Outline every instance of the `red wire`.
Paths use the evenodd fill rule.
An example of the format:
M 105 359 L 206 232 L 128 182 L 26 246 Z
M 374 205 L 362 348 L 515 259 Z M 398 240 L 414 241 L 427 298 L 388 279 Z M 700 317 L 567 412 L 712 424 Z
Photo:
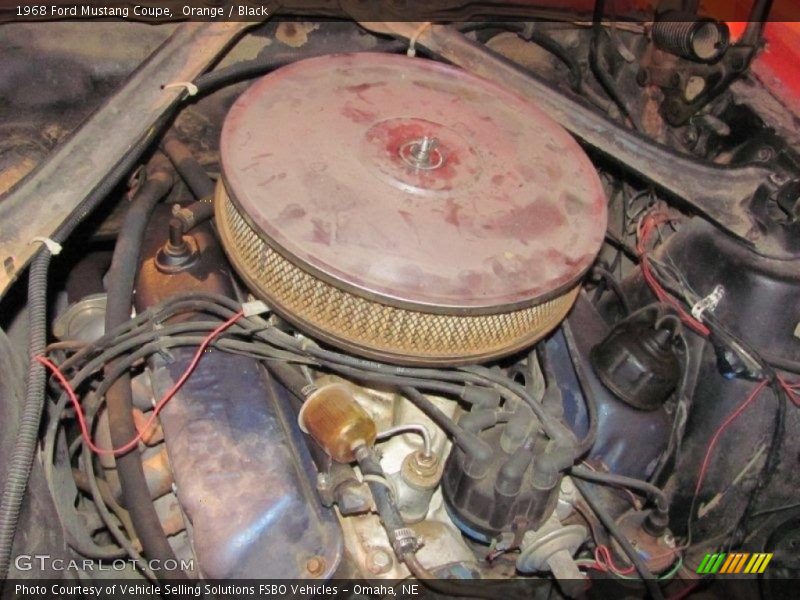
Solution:
M 244 314 L 240 311 L 212 331 L 199 345 L 190 363 L 181 376 L 172 387 L 156 404 L 146 424 L 140 428 L 136 436 L 121 447 L 114 449 L 101 448 L 94 443 L 89 432 L 84 413 L 77 396 L 64 375 L 56 365 L 44 356 L 34 356 L 33 358 L 51 371 L 53 375 L 68 395 L 75 410 L 84 442 L 95 454 L 111 454 L 118 455 L 126 453 L 136 447 L 148 430 L 153 426 L 158 415 L 165 405 L 169 402 L 188 379 L 196 367 L 210 343 L 221 333 L 230 327 Z
M 777 378 L 780 385 L 786 393 L 790 399 L 796 406 L 800 407 L 800 397 L 795 390 L 796 388 L 800 388 L 800 382 L 789 382 L 784 379 L 779 375 Z
M 727 427 L 740 416 L 745 409 L 756 399 L 768 384 L 768 380 L 762 380 L 758 384 L 751 392 L 742 404 L 729 415 L 723 423 L 719 426 L 711 440 L 707 450 L 699 473 L 694 495 L 695 499 L 698 496 L 705 478 L 712 453 L 720 437 Z M 789 382 L 778 376 L 779 383 L 788 394 L 793 403 L 800 406 L 800 399 L 793 390 L 800 386 L 800 382 Z M 699 585 L 699 581 L 694 583 L 667 600 L 682 600 L 690 594 Z
M 647 243 L 652 232 L 658 225 L 674 220 L 666 213 L 657 209 L 647 214 L 642 218 L 637 227 L 637 244 L 636 249 L 640 257 L 642 274 L 648 285 L 659 300 L 667 303 L 678 311 L 679 316 L 684 323 L 702 336 L 706 337 L 711 334 L 709 328 L 685 311 L 684 307 L 661 286 L 651 269 L 647 248 Z M 800 382 L 788 382 L 778 375 L 778 381 L 790 399 L 796 406 L 800 407 L 800 396 L 798 392 L 800 388 Z
M 635 566 L 631 566 L 624 569 L 621 569 L 615 565 L 610 549 L 605 545 L 598 545 L 595 550 L 595 562 L 602 567 L 623 576 L 631 574 L 635 571 Z
M 758 397 L 761 392 L 768 384 L 768 380 L 762 380 L 751 392 L 744 402 L 727 417 L 723 423 L 719 426 L 710 442 L 700 469 L 695 491 L 695 497 L 699 494 L 706 474 L 713 451 L 718 441 L 722 434 L 729 425 L 740 416 L 743 411 Z
M 676 310 L 682 322 L 704 338 L 710 336 L 710 330 L 701 322 L 685 311 L 681 303 L 664 290 L 652 272 L 647 251 L 647 243 L 652 232 L 658 225 L 673 220 L 668 214 L 658 211 L 647 213 L 640 222 L 637 231 L 637 251 L 640 258 L 642 275 L 648 285 L 659 300 L 668 304 Z

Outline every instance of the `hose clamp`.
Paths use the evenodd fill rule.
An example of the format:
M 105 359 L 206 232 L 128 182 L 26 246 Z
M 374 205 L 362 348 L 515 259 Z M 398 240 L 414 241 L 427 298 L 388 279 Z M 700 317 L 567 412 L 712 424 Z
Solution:
M 405 527 L 396 529 L 393 532 L 393 547 L 397 556 L 402 556 L 409 552 L 414 552 L 421 547 L 415 531 L 410 528 Z

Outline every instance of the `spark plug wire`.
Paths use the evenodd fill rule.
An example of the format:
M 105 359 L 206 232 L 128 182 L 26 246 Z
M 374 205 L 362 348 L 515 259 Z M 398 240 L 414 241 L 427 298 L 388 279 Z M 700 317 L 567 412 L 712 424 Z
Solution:
M 139 430 L 136 436 L 119 448 L 103 448 L 96 445 L 93 440 L 87 425 L 85 414 L 76 394 L 57 365 L 43 355 L 37 355 L 32 358 L 49 370 L 67 394 L 74 408 L 84 442 L 93 453 L 104 455 L 117 455 L 124 454 L 135 448 L 154 424 L 160 412 L 186 382 L 200 361 L 207 348 L 216 337 L 233 325 L 243 316 L 243 312 L 239 311 L 208 334 L 199 345 L 191 361 L 180 377 L 156 404 L 147 422 Z

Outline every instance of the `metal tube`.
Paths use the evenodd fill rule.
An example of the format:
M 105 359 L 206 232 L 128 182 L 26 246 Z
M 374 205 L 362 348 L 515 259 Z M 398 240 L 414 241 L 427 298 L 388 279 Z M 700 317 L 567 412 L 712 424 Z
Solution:
M 398 434 L 407 433 L 417 433 L 422 437 L 423 441 L 424 455 L 429 458 L 432 454 L 432 445 L 430 433 L 426 427 L 420 424 L 413 423 L 395 426 L 386 429 L 377 434 L 377 438 L 379 440 L 388 438 Z

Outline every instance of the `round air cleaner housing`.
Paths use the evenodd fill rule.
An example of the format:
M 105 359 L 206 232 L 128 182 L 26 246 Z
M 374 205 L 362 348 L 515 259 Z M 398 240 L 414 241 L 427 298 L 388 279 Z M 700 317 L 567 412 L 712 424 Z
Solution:
M 329 55 L 300 61 L 262 78 L 239 98 L 226 117 L 221 141 L 222 175 L 215 202 L 218 228 L 230 259 L 251 288 L 285 318 L 312 335 L 357 354 L 395 362 L 415 364 L 455 364 L 479 361 L 513 352 L 538 340 L 561 321 L 575 300 L 581 278 L 599 252 L 606 226 L 606 202 L 596 170 L 576 142 L 533 104 L 495 84 L 438 62 L 384 54 Z

